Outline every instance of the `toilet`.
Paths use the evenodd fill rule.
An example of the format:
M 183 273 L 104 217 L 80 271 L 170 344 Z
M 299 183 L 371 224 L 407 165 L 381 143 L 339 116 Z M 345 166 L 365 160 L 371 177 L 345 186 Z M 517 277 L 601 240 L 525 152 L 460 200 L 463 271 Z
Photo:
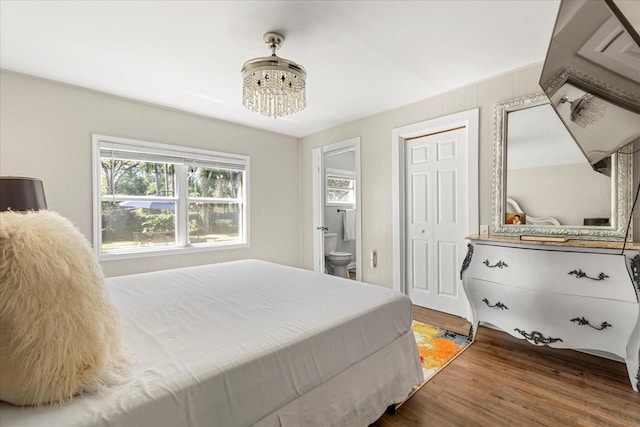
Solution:
M 324 236 L 325 264 L 327 264 L 327 269 L 330 274 L 346 278 L 349 278 L 348 274 L 347 267 L 352 261 L 352 254 L 347 252 L 340 252 L 336 251 L 337 243 L 337 233 L 325 233 Z

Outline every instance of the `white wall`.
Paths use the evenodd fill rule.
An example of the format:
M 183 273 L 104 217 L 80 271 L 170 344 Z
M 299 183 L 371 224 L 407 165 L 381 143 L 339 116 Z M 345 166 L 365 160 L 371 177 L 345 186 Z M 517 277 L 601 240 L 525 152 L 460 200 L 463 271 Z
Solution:
M 540 91 L 538 80 L 543 65 L 539 63 L 482 81 L 397 109 L 385 112 L 303 138 L 301 154 L 302 205 L 301 230 L 302 265 L 306 268 L 312 268 L 313 262 L 312 241 L 311 182 L 311 149 L 355 137 L 361 137 L 362 210 L 362 244 L 363 258 L 368 259 L 371 250 L 378 249 L 378 268 L 373 268 L 367 263 L 363 263 L 363 281 L 392 288 L 392 228 L 391 151 L 391 133 L 394 128 L 470 109 L 480 108 L 479 187 L 480 224 L 490 224 L 491 214 L 491 180 L 493 136 L 493 113 L 495 102 Z
M 361 136 L 362 212 L 362 249 L 366 260 L 372 250 L 378 249 L 378 268 L 363 263 L 363 281 L 392 287 L 391 160 L 391 133 L 394 128 L 474 108 L 480 108 L 479 187 L 479 224 L 491 224 L 491 184 L 494 104 L 499 101 L 539 91 L 538 81 L 542 64 L 534 64 L 403 107 L 359 120 L 303 138 L 301 148 L 296 139 L 231 123 L 175 111 L 75 87 L 0 70 L 0 175 L 36 176 L 44 180 L 49 206 L 74 222 L 89 239 L 91 235 L 91 133 L 97 133 L 251 155 L 250 248 L 166 257 L 158 257 L 104 263 L 105 274 L 115 275 L 252 257 L 313 269 L 311 149 L 317 147 Z M 636 155 L 636 177 L 640 168 L 640 155 Z M 640 215 L 635 213 L 635 226 L 637 231 Z
M 250 156 L 250 248 L 211 251 L 172 256 L 158 256 L 128 260 L 103 262 L 104 274 L 111 276 L 245 258 L 259 258 L 293 266 L 300 265 L 300 228 L 299 139 L 227 122 L 167 109 L 68 85 L 2 70 L 0 74 L 0 175 L 31 176 L 43 179 L 49 208 L 70 219 L 88 239 L 92 240 L 91 134 L 96 133 L 246 155 Z

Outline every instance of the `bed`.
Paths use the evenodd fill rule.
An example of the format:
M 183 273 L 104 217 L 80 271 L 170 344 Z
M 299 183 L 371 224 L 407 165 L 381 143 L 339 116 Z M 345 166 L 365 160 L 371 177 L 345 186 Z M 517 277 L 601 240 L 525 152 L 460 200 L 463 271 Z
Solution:
M 404 401 L 416 385 L 422 382 L 422 370 L 411 326 L 411 301 L 405 296 L 389 289 L 257 260 L 238 261 L 117 277 L 107 279 L 108 291 L 122 318 L 125 338 L 130 346 L 133 359 L 130 379 L 99 394 L 78 396 L 67 405 L 22 408 L 0 402 L 0 423 L 1 427 L 60 426 L 315 426 L 343 425 L 366 426 L 379 418 L 388 406 Z

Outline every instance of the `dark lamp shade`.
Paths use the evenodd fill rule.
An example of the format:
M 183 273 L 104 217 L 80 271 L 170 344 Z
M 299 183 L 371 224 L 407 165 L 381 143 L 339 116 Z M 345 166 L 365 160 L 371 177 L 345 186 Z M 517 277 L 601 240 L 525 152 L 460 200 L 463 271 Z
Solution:
M 14 177 L 7 177 L 0 176 L 0 211 L 6 211 L 8 210 L 17 211 L 38 210 L 47 209 L 45 195 L 42 181 L 36 178 Z

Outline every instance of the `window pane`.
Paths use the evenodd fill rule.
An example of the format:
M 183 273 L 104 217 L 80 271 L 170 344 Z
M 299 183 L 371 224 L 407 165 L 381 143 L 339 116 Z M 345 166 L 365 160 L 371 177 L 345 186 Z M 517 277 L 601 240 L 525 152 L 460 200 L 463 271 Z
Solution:
M 240 197 L 240 190 L 242 187 L 243 171 L 235 171 L 215 169 L 211 169 L 200 167 L 189 167 L 188 173 L 189 191 L 189 197 L 234 198 Z
M 238 243 L 242 241 L 242 217 L 243 219 L 242 205 L 237 203 L 189 203 L 189 235 L 191 244 L 206 243 Z
M 102 202 L 102 252 L 111 252 L 124 249 L 132 249 L 140 247 L 149 247 L 175 244 L 175 204 L 171 203 L 172 207 L 168 209 L 160 209 L 152 204 L 157 202 L 135 202 L 145 204 L 150 207 L 127 207 L 117 202 Z M 168 202 L 162 202 L 166 208 Z
M 243 244 L 246 240 L 246 226 L 243 222 L 246 216 L 245 179 L 249 158 L 245 156 L 228 155 L 200 150 L 193 154 L 190 149 L 148 142 L 142 143 L 138 141 L 94 135 L 94 172 L 99 178 L 95 190 L 99 195 L 94 214 L 94 222 L 102 242 L 95 245 L 98 254 L 163 253 L 157 249 L 181 249 L 188 250 L 189 246 L 221 246 Z
M 329 177 L 327 180 L 327 187 L 334 188 L 339 188 L 350 189 L 354 188 L 354 180 L 348 179 L 337 178 L 333 177 Z
M 152 195 L 168 197 L 173 197 L 175 194 L 175 168 L 173 164 L 117 160 L 113 160 L 109 158 L 101 158 L 101 195 L 132 195 L 139 196 Z
M 353 202 L 353 190 L 346 190 L 330 189 L 327 193 L 328 197 L 328 201 L 333 202 Z

